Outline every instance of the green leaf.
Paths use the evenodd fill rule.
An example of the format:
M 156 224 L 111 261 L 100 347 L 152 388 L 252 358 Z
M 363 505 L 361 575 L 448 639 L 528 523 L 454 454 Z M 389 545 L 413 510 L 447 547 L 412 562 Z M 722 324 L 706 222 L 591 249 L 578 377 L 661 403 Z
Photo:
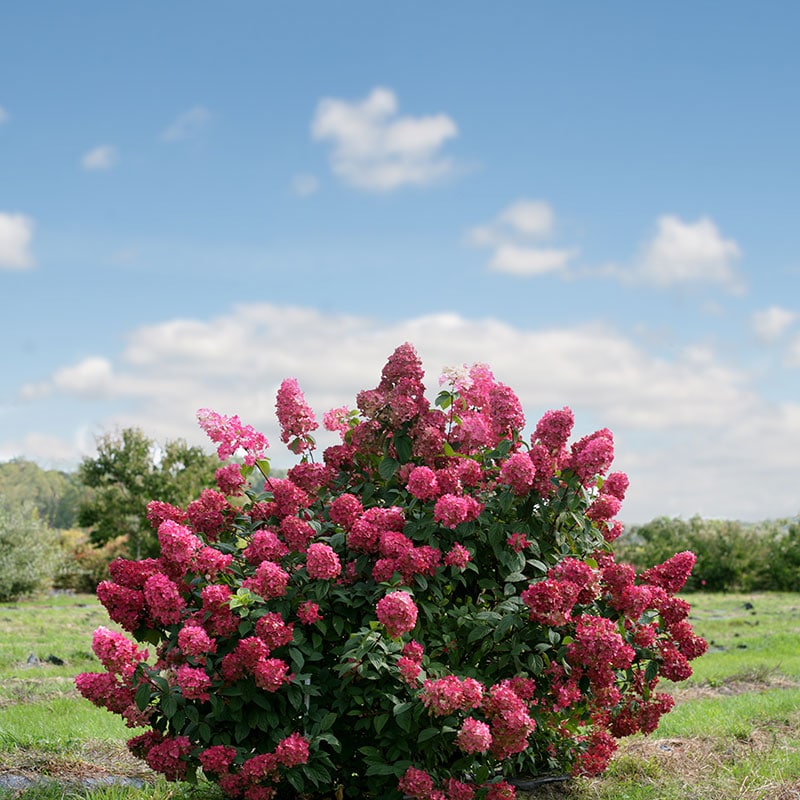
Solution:
M 406 435 L 396 435 L 393 440 L 396 452 L 400 461 L 404 463 L 409 461 L 412 457 L 413 445 L 412 440 Z
M 431 739 L 435 737 L 441 733 L 440 729 L 431 727 L 421 731 L 417 738 L 418 745 Z
M 144 711 L 149 704 L 152 695 L 150 686 L 143 682 L 136 691 L 135 700 L 136 704 L 140 711 Z
M 390 456 L 386 456 L 381 461 L 378 467 L 378 471 L 380 475 L 385 481 L 389 481 L 395 474 L 400 466 L 400 462 Z
M 380 734 L 382 730 L 385 726 L 389 719 L 389 714 L 382 714 L 374 717 L 374 726 L 376 734 Z
M 171 694 L 164 695 L 161 702 L 161 710 L 165 717 L 171 719 L 177 711 L 177 701 L 175 695 Z
M 297 770 L 290 770 L 284 773 L 286 779 L 297 792 L 302 792 L 305 787 L 304 781 L 302 776 Z
M 411 727 L 412 723 L 412 716 L 409 710 L 395 715 L 397 724 L 401 729 L 407 733 L 410 732 Z
M 383 763 L 372 763 L 367 768 L 365 772 L 366 775 L 397 775 L 397 768 L 395 765 Z
M 514 627 L 518 620 L 513 614 L 506 614 L 500 621 L 494 630 L 493 637 L 496 642 L 499 642 L 502 638 L 510 629 Z
M 443 409 L 447 409 L 451 405 L 453 401 L 453 395 L 448 391 L 442 390 L 438 395 L 435 400 L 435 405 Z
M 257 460 L 256 465 L 265 477 L 269 476 L 270 470 L 270 462 L 268 458 L 264 458 L 266 459 Z
M 338 715 L 334 712 L 327 712 L 320 722 L 320 727 L 321 731 L 326 731 L 330 729 L 336 720 Z
M 236 742 L 242 742 L 250 734 L 251 728 L 249 724 L 244 720 L 240 719 L 237 723 L 235 728 L 234 735 Z

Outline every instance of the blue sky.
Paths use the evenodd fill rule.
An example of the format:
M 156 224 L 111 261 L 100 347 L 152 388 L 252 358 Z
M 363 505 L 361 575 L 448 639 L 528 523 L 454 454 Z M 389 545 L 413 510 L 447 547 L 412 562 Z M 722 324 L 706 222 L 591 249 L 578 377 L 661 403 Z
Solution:
M 418 347 L 433 393 L 442 367 L 483 361 L 521 396 L 531 428 L 546 409 L 568 405 L 575 410 L 577 436 L 606 425 L 616 433 L 617 466 L 632 478 L 622 518 L 637 523 L 662 514 L 761 519 L 800 512 L 800 191 L 798 154 L 800 55 L 795 41 L 800 9 L 794 2 L 546 3 L 217 3 L 70 4 L 34 1 L 7 5 L 0 34 L 0 302 L 4 367 L 0 381 L 0 460 L 21 456 L 68 469 L 93 450 L 96 435 L 135 424 L 154 437 L 204 442 L 193 413 L 202 406 L 237 414 L 269 435 L 275 465 L 289 466 L 274 423 L 274 394 L 283 377 L 297 377 L 319 415 L 375 385 L 386 357 L 405 340 Z

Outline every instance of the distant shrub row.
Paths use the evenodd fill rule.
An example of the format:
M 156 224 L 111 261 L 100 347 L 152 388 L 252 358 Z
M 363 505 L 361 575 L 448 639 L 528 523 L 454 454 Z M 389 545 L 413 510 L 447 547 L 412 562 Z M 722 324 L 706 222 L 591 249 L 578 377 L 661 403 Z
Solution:
M 643 525 L 630 527 L 615 543 L 618 561 L 630 563 L 640 571 L 655 563 L 661 563 L 675 553 L 689 549 L 697 555 L 696 566 L 686 585 L 686 591 L 800 591 L 800 517 L 788 520 L 772 520 L 751 524 L 736 521 L 705 519 L 697 516 L 690 519 L 659 517 Z M 52 530 L 32 506 L 9 504 L 0 496 L 0 602 L 52 588 L 93 593 L 98 583 L 108 576 L 107 563 L 127 552 L 124 538 L 109 541 L 102 547 L 93 546 L 84 530 Z
M 706 519 L 696 516 L 688 520 L 661 517 L 627 530 L 615 544 L 618 561 L 625 561 L 639 568 L 662 561 L 676 552 L 689 549 L 697 555 L 697 563 L 686 585 L 686 591 L 800 591 L 800 517 L 788 520 L 773 520 L 752 524 L 735 521 Z

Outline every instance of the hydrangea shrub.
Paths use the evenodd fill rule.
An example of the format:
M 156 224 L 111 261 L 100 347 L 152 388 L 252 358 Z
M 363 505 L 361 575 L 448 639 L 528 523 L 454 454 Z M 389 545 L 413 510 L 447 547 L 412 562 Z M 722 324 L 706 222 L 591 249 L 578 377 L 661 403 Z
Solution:
M 129 749 L 170 780 L 193 780 L 200 770 L 233 798 L 256 800 L 328 793 L 337 786 L 346 797 L 407 797 L 436 800 L 513 799 L 515 779 L 556 773 L 599 774 L 606 768 L 620 737 L 654 730 L 674 700 L 658 689 L 659 680 L 684 681 L 707 644 L 690 628 L 688 603 L 676 596 L 692 570 L 695 556 L 687 551 L 640 573 L 614 559 L 611 543 L 622 530 L 616 519 L 629 482 L 622 472 L 612 472 L 613 435 L 605 428 L 571 442 L 573 415 L 568 408 L 546 412 L 527 438 L 520 400 L 483 365 L 445 371 L 434 406 L 426 398 L 421 363 L 412 346 L 404 343 L 388 359 L 377 388 L 357 394 L 357 411 L 339 407 L 323 415 L 324 426 L 342 437 L 315 461 L 316 419 L 294 378 L 283 381 L 276 400 L 282 440 L 299 460 L 284 479 L 269 478 L 266 438 L 234 417 L 201 409 L 198 419 L 225 460 L 242 451 L 244 463 L 221 466 L 216 484 L 184 509 L 154 500 L 148 510 L 160 542 L 160 558 L 114 561 L 97 594 L 110 616 L 133 638 L 99 628 L 92 645 L 105 671 L 77 676 L 81 694 L 146 731 L 129 739 Z M 246 481 L 254 469 L 265 473 L 264 492 L 256 493 Z

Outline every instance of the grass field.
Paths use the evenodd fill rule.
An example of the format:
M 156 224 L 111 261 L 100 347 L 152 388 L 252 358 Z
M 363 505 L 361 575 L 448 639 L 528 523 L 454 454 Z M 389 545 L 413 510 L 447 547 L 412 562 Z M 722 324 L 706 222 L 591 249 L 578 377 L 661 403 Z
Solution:
M 800 594 L 767 594 L 747 595 L 691 595 L 693 625 L 710 643 L 709 653 L 694 662 L 695 676 L 679 686 L 668 685 L 678 703 L 653 736 L 626 739 L 606 776 L 600 779 L 579 779 L 545 787 L 528 796 L 535 800 L 786 800 L 800 800 Z M 86 797 L 90 800 L 157 800 L 220 797 L 212 787 L 176 786 L 157 779 L 142 763 L 128 754 L 124 742 L 133 733 L 116 717 L 89 704 L 73 690 L 73 675 L 100 668 L 90 649 L 92 631 L 101 624 L 111 626 L 101 606 L 90 596 L 54 595 L 18 604 L 0 604 L 0 799 L 39 800 Z M 112 776 L 127 776 L 129 783 L 111 782 Z

